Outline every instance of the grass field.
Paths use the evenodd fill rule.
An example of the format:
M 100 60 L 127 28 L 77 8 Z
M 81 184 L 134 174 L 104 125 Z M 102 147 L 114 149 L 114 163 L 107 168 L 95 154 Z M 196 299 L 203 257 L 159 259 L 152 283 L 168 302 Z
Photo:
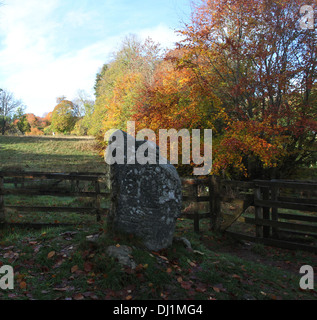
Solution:
M 98 223 L 93 219 L 87 222 L 77 215 L 64 217 L 74 224 L 67 227 L 55 227 L 38 230 L 15 227 L 0 228 L 0 266 L 10 264 L 14 269 L 14 290 L 0 290 L 0 300 L 134 300 L 260 300 L 317 300 L 316 290 L 300 290 L 299 283 L 301 276 L 298 269 L 303 265 L 317 266 L 316 255 L 305 252 L 285 250 L 244 242 L 238 242 L 209 230 L 208 220 L 202 220 L 200 224 L 201 234 L 193 233 L 193 224 L 192 220 L 178 219 L 175 234 L 179 237 L 186 237 L 191 243 L 192 249 L 185 248 L 182 243 L 176 242 L 170 248 L 157 252 L 151 252 L 145 249 L 141 242 L 130 236 L 110 233 L 104 220 Z M 0 170 L 16 167 L 31 171 L 56 171 L 60 172 L 79 171 L 104 171 L 103 159 L 99 157 L 94 149 L 93 139 L 50 137 L 0 137 Z M 134 270 L 123 267 L 114 259 L 109 257 L 105 252 L 108 245 L 120 246 L 125 244 L 132 248 L 132 257 L 138 267 Z M 49 197 L 35 198 L 11 197 L 7 201 L 41 205 L 48 203 L 60 205 Z M 42 221 L 53 222 L 54 218 L 46 213 L 31 216 Z M 70 199 L 60 199 L 66 203 Z M 23 220 L 27 217 L 14 217 Z
M 0 136 L 0 171 L 28 171 L 51 172 L 60 172 L 64 173 L 75 172 L 96 172 L 101 173 L 105 171 L 105 164 L 103 158 L 98 155 L 94 139 L 90 137 L 60 136 Z M 21 214 L 10 210 L 7 214 L 7 222 L 14 222 L 65 223 L 71 223 L 81 221 L 90 222 L 95 221 L 95 217 L 68 213 L 66 217 L 64 214 L 46 212 L 45 214 L 34 212 L 31 214 Z M 68 206 L 72 207 L 83 204 L 88 199 L 64 197 L 38 196 L 7 196 L 5 199 L 5 205 L 46 206 Z M 93 205 L 88 202 L 88 206 Z
M 33 171 L 56 172 L 104 172 L 105 169 L 104 160 L 98 156 L 96 149 L 96 145 L 93 138 L 89 137 L 85 137 L 43 136 L 0 136 L 0 170 L 18 170 Z

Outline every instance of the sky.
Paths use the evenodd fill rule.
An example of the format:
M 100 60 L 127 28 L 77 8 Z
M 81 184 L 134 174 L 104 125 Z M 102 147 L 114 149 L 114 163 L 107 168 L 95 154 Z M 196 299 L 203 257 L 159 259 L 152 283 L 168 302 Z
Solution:
M 100 70 L 103 64 L 111 61 L 114 52 L 118 50 L 124 38 L 130 34 L 136 35 L 141 41 L 150 37 L 164 48 L 173 48 L 175 43 L 180 40 L 180 36 L 174 31 L 181 29 L 185 22 L 189 22 L 191 9 L 190 0 L 47 0 L 1 0 L 0 13 L 0 88 L 12 92 L 15 98 L 21 100 L 26 107 L 26 112 L 41 116 L 46 112 L 54 111 L 57 97 L 64 96 L 69 100 L 74 100 L 77 96 L 78 90 L 83 90 L 93 98 L 96 75 Z

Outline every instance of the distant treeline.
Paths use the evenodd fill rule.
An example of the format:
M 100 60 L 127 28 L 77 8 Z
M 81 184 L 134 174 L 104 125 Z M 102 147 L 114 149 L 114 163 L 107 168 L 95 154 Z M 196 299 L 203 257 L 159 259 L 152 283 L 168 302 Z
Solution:
M 30 126 L 25 132 L 46 134 L 61 133 L 84 135 L 94 135 L 102 144 L 104 132 L 113 128 L 126 130 L 127 120 L 136 121 L 136 129 L 150 128 L 156 132 L 160 129 L 213 129 L 213 160 L 212 173 L 242 179 L 284 177 L 297 168 L 315 166 L 317 161 L 316 145 L 317 127 L 317 29 L 304 29 L 299 9 L 306 3 L 300 0 L 285 1 L 249 0 L 236 1 L 226 0 L 202 1 L 193 9 L 191 22 L 178 31 L 182 39 L 173 50 L 164 50 L 150 39 L 142 42 L 133 36 L 127 37 L 110 62 L 104 65 L 96 77 L 95 88 L 95 102 L 83 93 L 73 102 L 61 96 L 55 109 L 43 119 L 35 117 L 36 121 L 31 120 L 31 115 L 26 115 Z

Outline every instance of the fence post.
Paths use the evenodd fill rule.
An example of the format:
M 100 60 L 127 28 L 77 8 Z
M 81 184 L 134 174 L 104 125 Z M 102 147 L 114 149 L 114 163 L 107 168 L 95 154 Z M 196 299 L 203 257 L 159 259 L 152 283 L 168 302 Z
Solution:
M 100 196 L 100 185 L 98 180 L 96 180 L 95 183 L 95 190 L 96 194 L 95 203 L 96 213 L 97 221 L 98 223 L 101 219 L 100 212 L 100 205 L 101 201 Z
M 272 201 L 276 201 L 278 200 L 279 192 L 279 188 L 274 185 L 273 185 L 271 189 L 271 199 Z M 272 221 L 278 221 L 278 208 L 272 207 Z M 274 227 L 272 229 L 272 236 L 274 237 L 278 237 L 278 228 Z
M 209 195 L 210 213 L 211 217 L 210 221 L 211 227 L 210 225 L 212 231 L 217 231 L 219 227 L 219 222 L 221 209 L 220 206 L 220 201 L 219 186 L 215 177 L 214 176 L 210 176 L 209 181 Z
M 263 226 L 257 224 L 258 220 L 262 220 L 263 216 L 262 207 L 255 205 L 255 217 L 256 223 L 255 221 L 256 227 L 256 237 L 258 238 L 262 238 L 263 236 Z M 254 192 L 254 197 L 256 203 L 256 200 L 261 200 L 261 189 L 259 186 L 255 185 Z
M 195 233 L 199 233 L 199 221 L 198 204 L 198 185 L 196 181 L 195 182 L 192 187 L 193 187 L 193 196 L 195 200 L 195 204 L 194 209 L 195 207 L 194 218 L 194 231 Z
M 2 176 L 0 176 L 0 224 L 3 223 L 5 223 L 5 215 L 4 198 L 3 192 L 4 190 L 4 177 Z
M 270 208 L 268 207 L 263 207 L 263 219 L 268 220 L 270 220 Z M 269 187 L 264 187 L 262 190 L 263 200 L 269 200 Z M 263 226 L 263 237 L 265 238 L 269 238 L 270 236 L 270 227 L 268 226 Z

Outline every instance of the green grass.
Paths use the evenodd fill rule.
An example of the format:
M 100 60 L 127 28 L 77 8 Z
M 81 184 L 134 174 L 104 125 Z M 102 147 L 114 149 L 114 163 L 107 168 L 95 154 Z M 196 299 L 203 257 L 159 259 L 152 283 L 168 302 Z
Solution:
M 98 156 L 95 143 L 93 138 L 85 137 L 74 137 L 60 136 L 56 137 L 46 136 L 0 136 L 0 170 L 18 170 L 33 171 L 56 172 L 104 172 L 104 160 Z
M 90 137 L 59 136 L 55 137 L 49 136 L 0 136 L 0 170 L 9 171 L 20 171 L 61 172 L 69 173 L 70 172 L 105 172 L 105 164 L 103 158 L 98 155 L 94 139 Z M 56 213 L 48 212 L 44 213 L 35 211 L 31 213 L 20 213 L 8 210 L 6 217 L 8 222 L 23 222 L 70 223 L 85 223 L 95 221 L 95 216 L 69 213 Z M 46 206 L 92 207 L 94 202 L 86 198 L 54 197 L 46 196 L 5 196 L 5 205 Z M 26 180 L 25 184 L 25 188 L 43 186 L 43 181 L 37 182 Z M 91 191 L 95 188 L 88 182 L 81 182 L 80 187 L 82 191 Z M 70 189 L 69 180 L 59 184 L 59 188 Z M 13 184 L 6 184 L 5 188 L 14 188 Z M 103 201 L 102 207 L 108 207 L 107 201 Z M 44 183 L 50 183 L 49 180 Z
M 317 266 L 316 255 L 298 251 L 283 250 L 254 244 L 248 246 L 210 231 L 207 219 L 200 222 L 200 234 L 193 233 L 193 221 L 181 219 L 177 221 L 175 236 L 185 237 L 191 242 L 193 250 L 188 250 L 182 243 L 176 242 L 170 247 L 159 252 L 148 251 L 138 239 L 127 235 L 114 234 L 108 230 L 105 221 L 97 223 L 94 216 L 84 216 L 76 214 L 59 214 L 45 213 L 19 214 L 15 212 L 8 212 L 6 218 L 15 222 L 71 222 L 72 226 L 63 227 L 59 226 L 37 230 L 15 227 L 5 227 L 0 230 L 0 266 L 4 264 L 12 265 L 15 273 L 14 290 L 0 290 L 0 300 L 56 300 L 124 299 L 141 300 L 155 299 L 176 300 L 194 299 L 239 300 L 249 299 L 266 300 L 285 299 L 289 300 L 310 299 L 315 300 L 317 296 L 316 292 L 311 290 L 303 291 L 299 288 L 300 266 L 306 264 Z M 88 171 L 101 172 L 105 169 L 104 160 L 97 155 L 93 140 L 74 137 L 0 137 L 0 170 L 15 170 L 65 172 Z M 5 197 L 6 205 L 63 206 L 90 206 L 86 200 L 69 198 L 9 196 Z M 129 245 L 132 249 L 132 257 L 137 266 L 135 271 L 120 265 L 117 261 L 106 254 L 106 248 L 110 245 Z M 90 235 L 98 235 L 97 241 L 90 241 Z
M 177 222 L 176 236 L 186 236 L 192 243 L 193 251 L 187 249 L 180 243 L 175 243 L 170 248 L 157 252 L 147 251 L 139 240 L 128 236 L 115 234 L 108 231 L 104 223 L 81 227 L 51 228 L 45 230 L 5 229 L 0 231 L 1 245 L 0 263 L 13 265 L 15 272 L 15 289 L 11 291 L 0 291 L 0 299 L 36 299 L 40 300 L 63 299 L 127 299 L 144 300 L 153 299 L 178 300 L 191 299 L 242 300 L 246 299 L 267 300 L 284 299 L 288 300 L 309 299 L 316 299 L 315 291 L 301 291 L 299 287 L 300 274 L 274 266 L 274 262 L 288 259 L 289 263 L 303 264 L 316 262 L 317 258 L 301 252 L 281 251 L 279 255 L 273 254 L 275 249 L 262 246 L 254 247 L 253 257 L 268 257 L 268 252 L 273 252 L 268 263 L 239 257 L 231 252 L 221 252 L 221 248 L 228 246 L 232 249 L 240 245 L 211 232 L 203 225 L 203 234 L 197 235 L 192 230 L 192 224 L 187 220 Z M 119 265 L 115 259 L 108 256 L 105 252 L 108 245 L 125 245 L 132 247 L 132 256 L 137 266 L 135 270 Z M 89 241 L 87 235 L 99 235 L 96 241 Z M 23 281 L 27 286 L 22 286 Z

